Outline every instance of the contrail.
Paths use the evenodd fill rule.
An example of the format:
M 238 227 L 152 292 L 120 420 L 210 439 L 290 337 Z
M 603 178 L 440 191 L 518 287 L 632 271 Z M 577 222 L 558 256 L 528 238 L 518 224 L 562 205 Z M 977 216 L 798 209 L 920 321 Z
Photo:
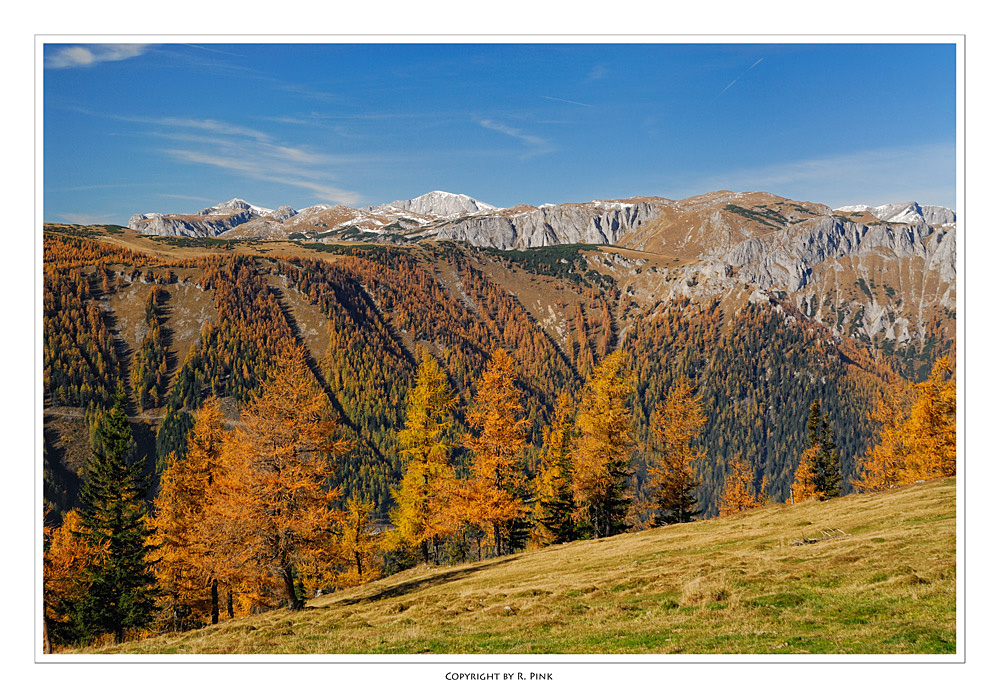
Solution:
M 243 57 L 241 54 L 225 51 L 197 44 L 183 44 L 183 45 L 194 48 L 200 49 L 206 51 L 212 52 L 239 57 Z
M 765 59 L 761 57 L 754 62 L 751 66 L 746 69 L 735 79 L 728 84 L 714 99 L 716 99 L 726 92 L 730 88 L 752 69 L 757 65 Z
M 541 96 L 546 99 L 568 103 L 581 106 L 589 107 L 593 108 L 594 105 L 587 104 L 573 101 L 564 99 L 545 96 Z

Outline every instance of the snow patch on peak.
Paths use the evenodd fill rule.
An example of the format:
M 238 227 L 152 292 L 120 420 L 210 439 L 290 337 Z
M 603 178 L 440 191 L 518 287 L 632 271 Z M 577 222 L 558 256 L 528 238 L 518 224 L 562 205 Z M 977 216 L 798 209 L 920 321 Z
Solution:
M 274 210 L 258 206 L 239 198 L 233 198 L 228 201 L 217 204 L 213 206 L 196 212 L 195 215 L 219 215 L 242 211 L 246 211 L 251 213 L 256 216 L 264 216 L 272 214 Z
M 945 225 L 955 223 L 956 219 L 955 211 L 947 207 L 931 205 L 922 205 L 913 201 L 876 206 L 863 205 L 853 205 L 838 207 L 835 211 L 850 212 L 867 212 L 879 219 L 892 223 L 927 223 L 933 225 Z
M 400 209 L 420 214 L 429 214 L 447 217 L 480 213 L 496 210 L 495 206 L 479 201 L 466 195 L 435 190 L 409 200 L 399 200 L 377 206 L 370 206 L 363 210 L 374 212 L 387 211 L 394 209 Z

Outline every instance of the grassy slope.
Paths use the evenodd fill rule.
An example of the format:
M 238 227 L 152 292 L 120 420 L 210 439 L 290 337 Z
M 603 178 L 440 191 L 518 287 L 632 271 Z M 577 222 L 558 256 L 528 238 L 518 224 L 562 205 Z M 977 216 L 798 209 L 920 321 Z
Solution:
M 586 653 L 955 653 L 956 644 L 956 562 L 955 479 L 942 479 L 874 495 L 856 495 L 822 503 L 779 505 L 733 517 L 673 526 L 601 540 L 579 542 L 487 561 L 451 567 L 414 569 L 368 585 L 322 597 L 301 612 L 278 611 L 183 634 L 166 635 L 111 650 L 132 653 L 482 653 L 505 654 Z M 790 545 L 795 539 L 822 537 L 822 529 L 843 529 L 849 536 L 801 546 Z

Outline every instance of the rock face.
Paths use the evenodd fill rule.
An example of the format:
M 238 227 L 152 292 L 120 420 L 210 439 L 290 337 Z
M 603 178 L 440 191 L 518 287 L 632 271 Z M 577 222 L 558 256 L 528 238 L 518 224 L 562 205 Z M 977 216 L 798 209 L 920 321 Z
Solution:
M 584 204 L 546 205 L 538 208 L 524 207 L 494 211 L 487 215 L 441 224 L 433 229 L 435 239 L 463 241 L 475 246 L 502 249 L 523 249 L 563 244 L 615 244 L 625 235 L 660 214 L 660 205 L 648 200 L 597 202 Z
M 235 199 L 201 210 L 193 214 L 164 214 L 158 213 L 136 214 L 129 219 L 128 227 L 146 235 L 201 237 L 217 236 L 237 226 L 259 218 L 278 216 L 277 220 L 283 220 L 294 215 L 295 211 L 286 205 L 276 211 L 256 206 L 241 199 Z
M 768 239 L 753 238 L 736 245 L 723 259 L 724 264 L 739 268 L 739 278 L 765 288 L 779 288 L 793 293 L 805 287 L 815 269 L 829 259 L 875 255 L 887 260 L 921 258 L 928 268 L 937 271 L 942 281 L 953 282 L 956 276 L 955 255 L 956 235 L 954 227 L 937 229 L 923 222 L 912 225 L 868 225 L 840 220 L 832 216 L 822 216 L 785 229 Z

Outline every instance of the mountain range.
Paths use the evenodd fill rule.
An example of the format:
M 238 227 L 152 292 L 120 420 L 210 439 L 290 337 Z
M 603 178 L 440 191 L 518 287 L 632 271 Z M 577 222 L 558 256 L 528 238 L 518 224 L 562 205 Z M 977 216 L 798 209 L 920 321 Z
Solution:
M 956 223 L 953 210 L 910 202 L 878 206 L 858 205 L 832 209 L 825 205 L 793 201 L 765 193 L 719 191 L 682 200 L 638 196 L 629 198 L 534 206 L 523 204 L 501 209 L 463 194 L 434 191 L 412 199 L 359 208 L 322 204 L 296 210 L 286 205 L 273 210 L 236 198 L 190 214 L 137 213 L 130 218 L 128 227 L 146 235 L 203 237 L 216 236 L 239 239 L 331 239 L 397 242 L 428 240 L 453 240 L 496 249 L 523 249 L 561 244 L 615 244 L 629 236 L 630 247 L 654 252 L 665 231 L 682 227 L 699 236 L 737 233 L 747 237 L 772 229 L 784 228 L 812 219 L 838 217 L 869 226 L 897 223 L 947 226 Z
M 342 241 L 406 244 L 434 241 L 453 241 L 496 250 L 521 250 L 571 244 L 611 245 L 602 255 L 601 273 L 638 272 L 638 264 L 627 257 L 635 251 L 665 263 L 625 284 L 647 300 L 715 297 L 750 288 L 784 297 L 811 317 L 843 335 L 862 339 L 867 343 L 897 349 L 927 339 L 928 327 L 956 311 L 956 217 L 952 209 L 910 202 L 877 206 L 859 205 L 836 208 L 761 192 L 718 191 L 681 200 L 647 197 L 499 208 L 465 195 L 436 191 L 411 199 L 358 209 L 320 204 L 296 211 L 286 206 L 271 210 L 236 199 L 190 214 L 141 214 L 131 217 L 128 227 L 147 235 L 214 237 L 236 240 Z
M 87 455 L 86 412 L 124 378 L 141 419 L 149 422 L 145 451 L 157 460 L 183 439 L 184 416 L 208 390 L 238 404 L 256 384 L 267 345 L 291 336 L 306 346 L 350 437 L 360 444 L 342 470 L 346 491 L 365 491 L 384 515 L 399 468 L 393 438 L 401 423 L 406 392 L 421 351 L 431 351 L 445 367 L 466 405 L 493 345 L 504 345 L 519 361 L 536 446 L 559 390 L 577 389 L 595 364 L 617 347 L 626 352 L 637 371 L 636 420 L 643 440 L 653 408 L 678 371 L 697 379 L 711 417 L 702 445 L 707 451 L 701 502 L 709 507 L 721 489 L 725 462 L 741 450 L 769 480 L 775 497 L 786 491 L 795 471 L 809 404 L 819 398 L 837 426 L 846 482 L 873 433 L 867 416 L 876 395 L 895 390 L 902 380 L 923 381 L 936 357 L 955 356 L 957 293 L 955 214 L 948 209 L 914 203 L 838 208 L 761 192 L 716 191 L 681 200 L 647 197 L 498 208 L 469 197 L 440 192 L 365 208 L 325 205 L 270 209 L 235 199 L 189 214 L 139 214 L 130 220 L 130 228 L 46 224 L 46 415 L 46 443 L 64 505 L 73 503 L 73 476 Z M 151 317 L 158 318 L 163 330 L 153 334 Z

